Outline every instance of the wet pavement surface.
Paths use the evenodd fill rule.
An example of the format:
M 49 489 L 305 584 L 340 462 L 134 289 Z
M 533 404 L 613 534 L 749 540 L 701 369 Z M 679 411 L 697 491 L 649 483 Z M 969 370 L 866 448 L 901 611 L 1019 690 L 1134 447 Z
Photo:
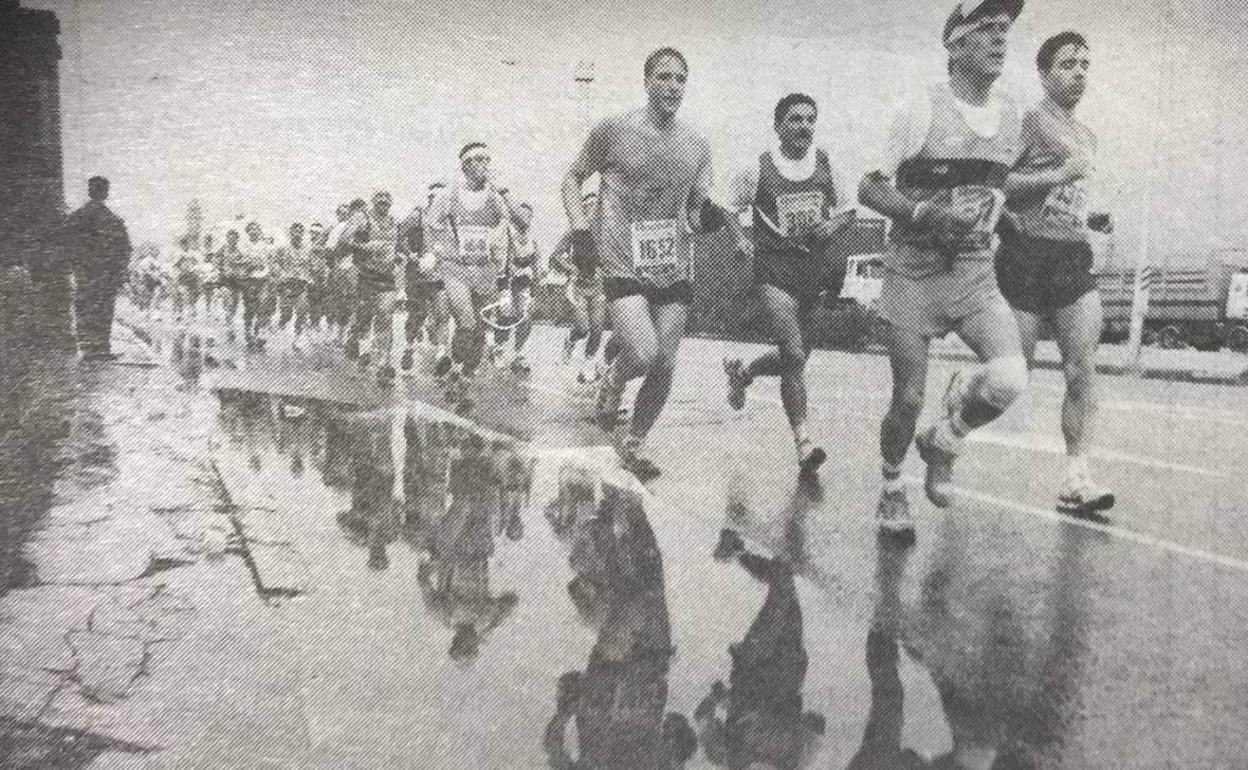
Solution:
M 1247 755 L 1248 540 L 1242 514 L 1248 396 L 1236 389 L 1107 378 L 1098 470 L 1120 499 L 1110 521 L 1067 520 L 1051 508 L 1062 461 L 1057 420 L 1061 380 L 1041 372 L 1027 401 L 978 439 L 957 468 L 963 491 L 953 508 L 937 512 L 910 489 L 919 532 L 914 545 L 878 537 L 872 521 L 879 482 L 874 442 L 888 387 L 884 360 L 820 352 L 810 364 L 814 427 L 831 455 L 819 483 L 799 482 L 789 468 L 791 450 L 775 388 L 756 387 L 744 413 L 727 410 L 717 369 L 722 354 L 749 355 L 757 346 L 687 340 L 673 398 L 651 441 L 664 475 L 646 488 L 616 468 L 603 434 L 586 422 L 593 391 L 577 387 L 557 363 L 557 330 L 535 332 L 533 377 L 483 376 L 471 412 L 458 416 L 425 375 L 405 378 L 388 394 L 324 345 L 295 354 L 279 336 L 265 353 L 245 355 L 213 330 L 154 323 L 141 330 L 159 367 L 70 368 L 64 437 L 46 439 L 55 463 L 20 549 L 24 566 L 0 603 L 3 675 L 30 695 L 2 699 L 2 767 L 891 768 L 1237 768 Z M 950 370 L 934 362 L 934 384 Z

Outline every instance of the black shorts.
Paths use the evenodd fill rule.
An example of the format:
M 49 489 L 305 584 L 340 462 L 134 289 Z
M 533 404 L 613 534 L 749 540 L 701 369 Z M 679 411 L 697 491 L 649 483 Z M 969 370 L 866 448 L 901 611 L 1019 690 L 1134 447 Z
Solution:
M 1096 288 L 1096 280 L 1092 273 L 1093 255 L 1090 245 L 1085 242 L 1064 242 L 1024 235 L 1009 228 L 1001 228 L 1001 244 L 996 256 L 996 271 L 998 285 L 1002 294 L 1014 309 L 1040 315 L 1066 308 Z
M 800 300 L 811 301 L 826 291 L 831 300 L 840 296 L 846 277 L 846 268 L 844 262 L 781 254 L 766 254 L 759 252 L 754 259 L 754 279 L 757 285 L 769 285 L 780 289 Z
M 631 296 L 644 296 L 653 307 L 674 304 L 693 305 L 693 288 L 690 282 L 686 280 L 678 281 L 669 286 L 660 288 L 642 282 L 633 278 L 604 277 L 604 294 L 608 302 Z

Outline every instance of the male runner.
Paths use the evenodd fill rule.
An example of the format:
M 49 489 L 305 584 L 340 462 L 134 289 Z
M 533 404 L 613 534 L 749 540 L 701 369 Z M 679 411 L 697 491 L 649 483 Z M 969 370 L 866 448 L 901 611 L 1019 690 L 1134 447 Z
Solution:
M 445 342 L 449 313 L 444 291 L 445 283 L 436 273 L 436 258 L 431 251 L 426 251 L 426 243 L 424 219 L 435 198 L 446 186 L 441 182 L 429 184 L 426 205 L 416 207 L 400 226 L 400 250 L 405 258 L 405 289 L 408 314 L 405 331 L 406 343 L 400 366 L 405 370 L 411 369 L 415 343 L 423 330 L 427 339 L 442 347 L 436 356 L 440 361 L 448 352 Z
M 425 224 L 455 324 L 450 356 L 439 361 L 435 370 L 435 376 L 449 375 L 461 388 L 474 374 L 483 352 L 484 338 L 476 312 L 494 295 L 504 259 L 502 237 L 503 225 L 515 216 L 505 193 L 496 188 L 491 179 L 489 149 L 484 143 L 474 142 L 464 146 L 459 154 L 462 178 L 444 194 L 435 198 L 425 217 Z
M 274 288 L 278 303 L 278 330 L 282 329 L 294 319 L 294 350 L 303 349 L 302 333 L 309 316 L 309 302 L 308 293 L 313 281 L 313 254 L 311 246 L 304 238 L 304 226 L 297 222 L 290 224 L 288 231 L 288 242 L 277 248 L 274 257 Z
M 193 317 L 197 315 L 197 308 L 201 287 L 200 267 L 204 256 L 194 246 L 193 239 L 185 235 L 178 241 L 178 251 L 175 257 L 174 267 L 176 272 L 177 280 L 175 299 L 175 313 L 179 320 L 184 319 L 189 309 L 189 315 Z
M 710 201 L 711 157 L 708 142 L 676 118 L 689 70 L 683 54 L 667 47 L 650 54 L 643 69 L 648 105 L 604 120 L 595 127 L 563 182 L 563 201 L 572 228 L 574 260 L 582 270 L 597 261 L 604 278 L 604 289 L 615 334 L 621 339 L 623 351 L 603 375 L 597 406 L 598 417 L 606 427 L 615 427 L 626 382 L 643 377 L 629 428 L 617 432 L 616 449 L 625 467 L 644 480 L 656 478 L 660 470 L 643 453 L 644 440 L 655 423 L 670 393 L 677 353 L 692 301 L 692 229 L 715 230 L 727 224 L 735 230 L 740 248 L 749 249 L 735 218 Z M 582 183 L 595 172 L 601 174 L 599 215 L 592 223 L 583 210 Z
M 327 285 L 329 269 L 329 251 L 327 247 L 328 231 L 320 222 L 314 222 L 308 229 L 309 251 L 308 266 L 311 282 L 307 290 L 308 322 L 311 329 L 315 331 L 321 329 L 322 320 L 327 317 Z
M 531 369 L 522 351 L 533 329 L 530 317 L 532 302 L 532 287 L 535 281 L 538 256 L 538 248 L 531 229 L 533 210 L 529 203 L 520 203 L 516 208 L 516 219 L 507 225 L 505 232 L 505 267 L 498 283 L 501 303 L 507 308 L 509 317 L 524 319 L 512 330 L 493 330 L 492 353 L 495 365 L 501 367 L 506 361 L 505 344 L 510 336 L 513 341 L 511 368 L 517 374 L 528 373 Z
M 806 336 L 813 313 L 824 291 L 832 298 L 839 296 L 845 277 L 847 265 L 843 250 L 836 255 L 832 239 L 855 218 L 853 208 L 832 214 L 846 202 L 844 190 L 825 151 L 811 145 L 818 111 L 814 99 L 797 93 L 784 96 L 775 107 L 774 124 L 780 146 L 761 155 L 758 172 L 742 192 L 742 202 L 753 207 L 754 275 L 779 348 L 744 365 L 739 358 L 725 361 L 731 407 L 739 411 L 744 405 L 747 386 L 758 376 L 780 376 L 782 401 L 794 437 L 800 473 L 814 473 L 826 458 L 826 452 L 812 442 L 807 433 L 807 396 L 803 370 L 812 345 Z
M 578 269 L 571 259 L 572 235 L 570 231 L 560 241 L 551 255 L 551 268 L 568 276 L 566 295 L 572 314 L 573 324 L 564 346 L 564 362 L 571 362 L 578 342 L 585 340 L 583 362 L 579 370 L 578 379 L 581 383 L 596 382 L 600 375 L 596 359 L 604 331 L 606 316 L 606 303 L 603 287 L 602 272 L 596 264 L 591 264 L 584 270 Z M 582 204 L 587 220 L 592 222 L 597 213 L 598 197 L 596 193 L 590 192 L 583 195 Z
M 1112 492 L 1093 483 L 1087 461 L 1096 409 L 1095 357 L 1102 326 L 1102 306 L 1092 271 L 1093 255 L 1089 240 L 1088 184 L 1097 145 L 1094 134 L 1075 118 L 1075 110 L 1085 91 L 1090 60 L 1088 44 L 1080 34 L 1068 31 L 1047 39 L 1038 50 L 1037 64 L 1046 96 L 1039 105 L 1025 115 L 1022 123 L 1023 153 L 1006 182 L 1007 208 L 997 260 L 998 286 L 1015 311 L 1028 364 L 1032 364 L 1040 323 L 1048 323 L 1062 356 L 1066 387 L 1061 419 L 1068 459 L 1066 478 L 1058 497 L 1058 510 L 1084 514 L 1107 510 L 1115 504 Z
M 261 329 L 268 325 L 274 299 L 270 284 L 272 258 L 274 249 L 266 237 L 260 224 L 253 220 L 246 225 L 244 231 L 247 237 L 240 246 L 243 257 L 243 267 L 240 276 L 243 307 L 244 337 L 248 349 L 262 349 L 265 343 L 260 334 Z
M 396 371 L 390 363 L 391 313 L 397 295 L 396 291 L 398 224 L 390 212 L 392 198 L 387 191 L 379 191 L 373 195 L 371 211 L 356 211 L 350 219 L 344 239 L 348 241 L 358 272 L 354 318 L 346 350 L 347 357 L 364 365 L 376 360 L 378 383 L 384 387 L 392 386 Z M 373 350 L 362 352 L 359 345 L 371 330 L 373 337 Z
M 971 376 L 954 375 L 945 394 L 945 412 L 916 442 L 926 466 L 925 492 L 937 507 L 950 506 L 953 465 L 965 435 L 999 416 L 1027 386 L 1027 372 L 1013 315 L 997 288 L 993 265 L 995 230 L 1004 199 L 1005 177 L 1020 153 L 1020 117 L 1014 103 L 994 89 L 1004 61 L 1008 31 L 1021 10 L 1022 0 L 969 0 L 956 6 L 945 26 L 943 38 L 948 55 L 948 81 L 932 86 L 896 118 L 890 135 L 888 164 L 864 177 L 859 190 L 860 202 L 893 219 L 884 282 L 877 308 L 889 325 L 888 344 L 893 376 L 892 402 L 881 427 L 883 487 L 877 515 L 882 529 L 909 537 L 914 531 L 900 470 L 923 405 L 930 340 L 954 330 L 986 364 Z
M 339 207 L 336 213 L 339 220 L 329 233 L 326 244 L 328 261 L 327 293 L 330 310 L 330 323 L 336 332 L 336 341 L 346 343 L 351 333 L 351 320 L 356 298 L 359 271 L 352 256 L 349 240 L 345 235 L 350 224 L 356 227 L 361 225 L 360 215 L 366 218 L 368 205 L 363 199 L 357 198 L 349 203 Z M 355 352 L 358 357 L 358 343 Z

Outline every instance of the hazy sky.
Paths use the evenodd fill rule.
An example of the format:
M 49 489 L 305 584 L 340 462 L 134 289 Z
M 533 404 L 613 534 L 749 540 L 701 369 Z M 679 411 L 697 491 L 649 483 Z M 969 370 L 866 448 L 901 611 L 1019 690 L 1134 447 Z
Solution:
M 296 218 L 330 220 L 335 203 L 382 188 L 393 190 L 399 211 L 409 210 L 429 181 L 453 174 L 458 147 L 479 138 L 494 145 L 497 175 L 536 205 L 538 232 L 548 244 L 563 229 L 557 186 L 591 120 L 642 103 L 641 62 L 657 45 L 674 44 L 687 52 L 692 69 L 683 116 L 711 139 L 718 179 L 725 184 L 771 142 L 770 114 L 776 98 L 792 89 L 809 92 L 821 103 L 820 140 L 854 180 L 877 158 L 894 104 L 917 86 L 940 77 L 944 63 L 938 32 L 952 4 L 888 0 L 852 4 L 798 0 L 762 3 L 684 2 L 462 2 L 453 4 L 167 0 L 26 0 L 25 5 L 55 9 L 62 21 L 62 69 L 67 197 L 71 207 L 83 200 L 85 176 L 103 172 L 114 181 L 114 204 L 139 237 L 168 241 L 180 230 L 188 200 L 200 197 L 212 222 L 244 211 L 277 226 Z M 1248 91 L 1242 83 L 1247 58 L 1234 39 L 1248 19 L 1239 1 L 1047 0 L 1031 2 L 1016 27 L 1004 87 L 1028 104 L 1038 99 L 1033 54 L 1044 37 L 1066 28 L 1080 29 L 1093 41 L 1094 69 L 1082 116 L 1101 138 L 1102 202 L 1117 215 L 1124 253 L 1134 253 L 1147 220 L 1154 259 L 1203 259 L 1215 246 L 1242 246 L 1248 233 L 1248 202 L 1224 182 L 1248 176 L 1241 117 L 1248 113 Z M 578 60 L 593 60 L 595 81 L 583 94 L 572 81 Z

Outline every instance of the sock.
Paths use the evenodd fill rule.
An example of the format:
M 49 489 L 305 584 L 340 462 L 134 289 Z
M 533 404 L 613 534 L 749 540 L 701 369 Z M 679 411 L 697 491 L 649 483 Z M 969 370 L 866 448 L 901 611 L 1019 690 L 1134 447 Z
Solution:
M 792 428 L 794 439 L 798 454 L 800 459 L 804 454 L 803 450 L 810 444 L 810 440 L 807 434 L 805 423 L 800 423 Z
M 901 477 L 901 469 L 900 465 L 895 465 L 883 460 L 881 468 L 883 479 L 883 491 L 886 493 L 901 491 L 904 489 L 904 482 Z
M 1086 456 L 1082 455 L 1072 455 L 1068 457 L 1068 462 L 1066 474 L 1066 481 L 1071 482 L 1087 479 L 1090 475 L 1090 471 L 1088 465 Z

